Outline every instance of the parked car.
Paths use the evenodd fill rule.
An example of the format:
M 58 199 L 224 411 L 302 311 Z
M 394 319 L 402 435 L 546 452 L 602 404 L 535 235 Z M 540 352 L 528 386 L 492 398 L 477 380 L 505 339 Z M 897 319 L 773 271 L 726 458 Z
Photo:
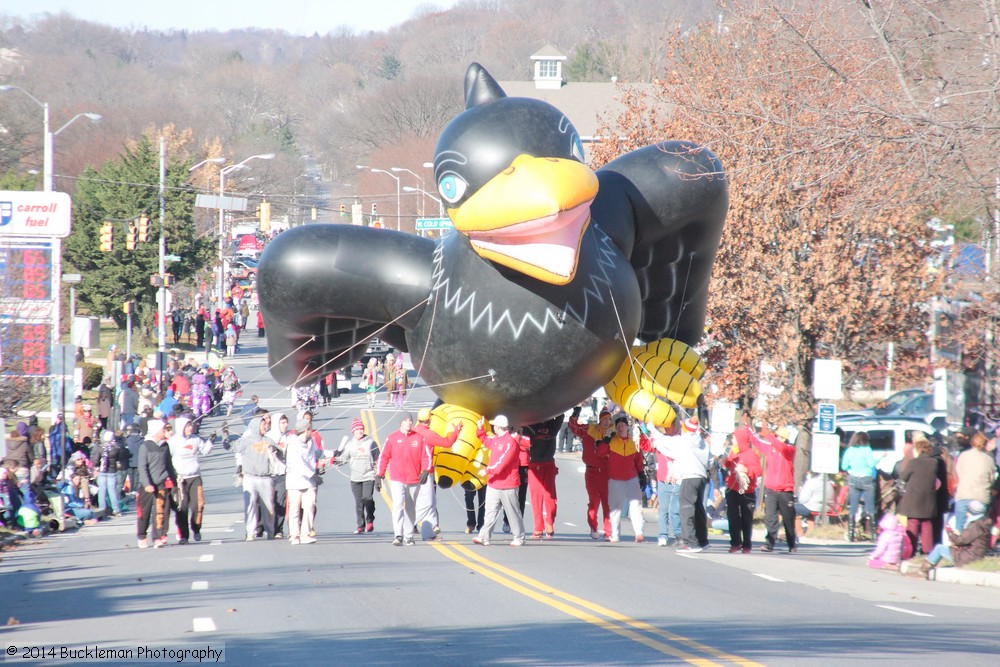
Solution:
M 887 416 L 894 415 L 895 411 L 899 409 L 912 398 L 929 393 L 925 390 L 920 388 L 912 388 L 895 392 L 871 408 L 846 411 L 837 414 L 837 418 L 849 418 L 868 417 Z
M 907 435 L 919 431 L 925 433 L 928 437 L 939 432 L 935 427 L 918 418 L 873 417 L 847 420 L 842 422 L 838 419 L 836 423 L 836 432 L 841 440 L 841 448 L 846 447 L 853 435 L 858 432 L 864 432 L 868 434 L 872 450 L 877 460 L 888 457 L 894 462 L 902 458 L 904 445 Z
M 256 282 L 257 265 L 256 261 L 249 258 L 241 258 L 239 259 L 234 259 L 229 262 L 229 270 L 231 279 L 237 280 L 242 279 L 246 279 L 252 282 Z

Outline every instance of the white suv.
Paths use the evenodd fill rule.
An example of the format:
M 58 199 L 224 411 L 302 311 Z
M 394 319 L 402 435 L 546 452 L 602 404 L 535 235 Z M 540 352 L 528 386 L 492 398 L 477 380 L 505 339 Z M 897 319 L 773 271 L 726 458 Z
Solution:
M 868 434 L 871 448 L 876 460 L 890 456 L 893 462 L 897 461 L 902 458 L 904 442 L 908 433 L 919 431 L 924 433 L 929 437 L 937 432 L 935 428 L 918 418 L 884 418 L 852 419 L 836 423 L 836 431 L 841 439 L 842 447 L 846 447 L 855 432 L 864 432 Z

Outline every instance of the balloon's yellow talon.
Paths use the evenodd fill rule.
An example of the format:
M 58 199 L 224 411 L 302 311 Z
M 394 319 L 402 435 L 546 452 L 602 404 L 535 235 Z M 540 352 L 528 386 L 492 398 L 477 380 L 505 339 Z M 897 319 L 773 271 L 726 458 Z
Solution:
M 699 380 L 705 372 L 705 365 L 698 354 L 689 345 L 673 339 L 661 339 L 632 349 L 629 357 L 605 388 L 609 398 L 634 418 L 661 426 L 670 426 L 676 415 L 671 403 L 687 408 L 695 408 L 702 392 Z
M 435 449 L 435 479 L 441 488 L 449 488 L 457 483 L 470 490 L 476 490 L 485 485 L 485 470 L 488 463 L 488 451 L 484 449 L 476 434 L 479 415 L 471 410 L 452 404 L 443 404 L 432 410 L 430 428 L 443 436 L 450 432 L 454 423 L 459 420 L 463 425 L 461 434 L 451 449 Z

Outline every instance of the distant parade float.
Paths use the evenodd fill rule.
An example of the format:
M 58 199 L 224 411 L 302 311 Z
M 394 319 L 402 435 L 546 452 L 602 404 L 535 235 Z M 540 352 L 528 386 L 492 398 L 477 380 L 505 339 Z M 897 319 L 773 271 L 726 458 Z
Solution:
M 626 154 L 594 172 L 584 164 L 583 143 L 570 121 L 552 105 L 533 99 L 508 97 L 482 66 L 472 63 L 465 77 L 466 110 L 445 126 L 435 149 L 434 178 L 455 230 L 436 240 L 405 233 L 347 225 L 304 225 L 278 235 L 260 256 L 257 285 L 267 334 L 270 370 L 279 383 L 300 385 L 361 360 L 368 340 L 377 337 L 410 354 L 417 373 L 440 399 L 431 425 L 439 431 L 458 419 L 467 424 L 455 449 L 438 452 L 438 484 L 481 487 L 484 458 L 475 434 L 477 417 L 504 414 L 515 426 L 542 422 L 571 409 L 604 385 L 610 399 L 635 418 L 666 426 L 675 419 L 674 405 L 692 408 L 697 404 L 704 365 L 691 347 L 702 337 L 710 275 L 728 207 L 728 188 L 723 166 L 708 149 L 686 142 L 662 142 Z

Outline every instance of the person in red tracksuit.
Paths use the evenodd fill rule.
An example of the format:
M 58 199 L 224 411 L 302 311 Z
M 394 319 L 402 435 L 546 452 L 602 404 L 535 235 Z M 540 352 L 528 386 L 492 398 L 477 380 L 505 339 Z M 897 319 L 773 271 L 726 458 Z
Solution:
M 751 553 L 753 520 L 756 498 L 757 480 L 763 473 L 759 457 L 749 445 L 743 447 L 735 441 L 731 448 L 720 460 L 720 465 L 725 471 L 727 514 L 731 544 L 729 553 Z
M 491 422 L 495 435 L 488 437 L 484 427 L 485 420 L 481 417 L 478 423 L 477 435 L 489 453 L 489 464 L 486 470 L 487 480 L 487 488 L 485 504 L 486 514 L 483 527 L 477 537 L 472 538 L 473 543 L 486 546 L 490 544 L 490 540 L 502 509 L 508 517 L 514 536 L 510 546 L 523 546 L 525 535 L 523 520 L 517 501 L 517 492 L 520 484 L 519 469 L 519 458 L 521 447 L 519 440 L 510 433 L 508 419 L 503 415 L 497 415 Z
M 524 432 L 530 440 L 528 475 L 528 488 L 532 502 L 534 529 L 532 537 L 538 539 L 544 538 L 551 539 L 554 535 L 554 528 L 557 506 L 555 479 L 558 472 L 554 459 L 558 436 L 565 416 L 561 414 L 544 422 L 524 427 Z
M 581 409 L 579 406 L 573 409 L 569 422 L 569 430 L 582 440 L 582 460 L 586 467 L 585 476 L 585 485 L 588 496 L 588 524 L 591 529 L 591 537 L 595 540 L 602 540 L 602 534 L 598 530 L 597 518 L 599 504 L 602 509 L 604 518 L 603 529 L 603 539 L 610 540 L 612 530 L 608 497 L 608 469 L 609 445 L 603 439 L 614 434 L 610 411 L 605 408 L 601 410 L 598 425 L 581 425 L 578 420 Z
M 430 475 L 431 463 L 428 446 L 423 436 L 412 429 L 414 417 L 408 412 L 403 414 L 400 429 L 387 437 L 378 462 L 378 479 L 383 480 L 388 469 L 391 480 L 391 493 L 393 505 L 394 540 L 392 545 L 399 546 L 405 542 L 407 546 L 412 546 L 414 542 L 412 534 L 415 523 L 415 504 L 420 485 L 427 481 Z
M 778 514 L 781 516 L 786 538 L 790 553 L 796 553 L 794 497 L 794 465 L 795 447 L 788 442 L 788 431 L 784 428 L 779 428 L 774 434 L 765 426 L 758 437 L 753 438 L 753 443 L 762 453 L 766 461 L 766 467 L 764 479 L 765 492 L 764 497 L 765 512 L 766 544 L 761 547 L 761 551 L 770 552 L 774 550 L 778 532 Z
M 436 502 L 436 483 L 434 477 L 433 458 L 435 449 L 450 449 L 459 437 L 463 426 L 461 421 L 457 420 L 452 424 L 452 431 L 446 436 L 442 436 L 430 429 L 431 411 L 427 408 L 421 408 L 417 416 L 417 424 L 413 425 L 413 430 L 422 435 L 427 443 L 431 460 L 430 474 L 425 482 L 421 484 L 416 501 L 416 525 L 420 527 L 421 536 L 424 541 L 435 540 L 440 532 L 439 519 Z

